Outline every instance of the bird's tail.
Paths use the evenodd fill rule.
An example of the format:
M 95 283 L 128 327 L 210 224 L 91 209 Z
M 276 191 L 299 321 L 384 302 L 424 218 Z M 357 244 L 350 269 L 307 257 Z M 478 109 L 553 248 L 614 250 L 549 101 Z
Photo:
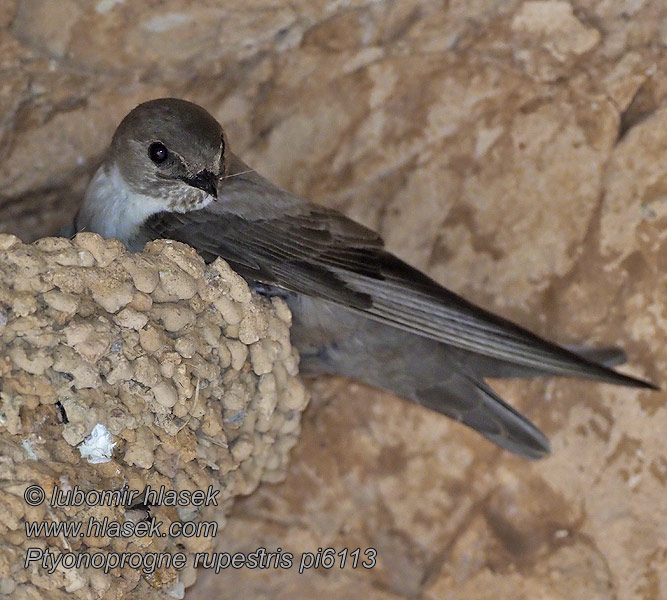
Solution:
M 527 459 L 537 459 L 551 452 L 550 443 L 544 434 L 532 423 L 504 401 L 482 380 L 464 373 L 451 373 L 446 378 L 434 385 L 415 389 L 411 399 L 426 407 L 446 415 L 471 427 L 496 444 Z

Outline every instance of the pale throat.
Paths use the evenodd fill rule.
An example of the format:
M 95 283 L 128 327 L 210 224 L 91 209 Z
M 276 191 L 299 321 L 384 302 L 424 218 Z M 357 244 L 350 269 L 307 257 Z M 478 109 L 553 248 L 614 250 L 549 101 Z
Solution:
M 214 199 L 202 191 L 200 201 L 195 204 L 191 202 L 185 203 L 175 202 L 173 198 L 166 199 L 140 193 L 133 189 L 122 176 L 116 164 L 109 167 L 102 164 L 89 184 L 76 224 L 78 231 L 90 231 L 98 233 L 106 238 L 117 238 L 130 247 L 141 226 L 151 216 L 162 211 L 184 212 L 206 206 Z

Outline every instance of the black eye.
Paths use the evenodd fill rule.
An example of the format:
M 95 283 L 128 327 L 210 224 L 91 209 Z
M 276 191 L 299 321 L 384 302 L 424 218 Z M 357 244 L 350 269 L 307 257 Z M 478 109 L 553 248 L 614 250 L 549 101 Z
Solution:
M 166 147 L 160 142 L 155 142 L 150 145 L 148 149 L 148 153 L 149 157 L 154 163 L 159 164 L 163 163 L 168 157 L 169 153 Z

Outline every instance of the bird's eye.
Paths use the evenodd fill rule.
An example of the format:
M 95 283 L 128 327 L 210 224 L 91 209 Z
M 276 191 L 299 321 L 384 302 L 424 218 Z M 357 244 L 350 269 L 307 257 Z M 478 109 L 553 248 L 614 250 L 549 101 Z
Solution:
M 168 158 L 169 154 L 168 150 L 165 145 L 160 142 L 154 142 L 149 145 L 148 152 L 149 157 L 155 164 L 161 164 Z

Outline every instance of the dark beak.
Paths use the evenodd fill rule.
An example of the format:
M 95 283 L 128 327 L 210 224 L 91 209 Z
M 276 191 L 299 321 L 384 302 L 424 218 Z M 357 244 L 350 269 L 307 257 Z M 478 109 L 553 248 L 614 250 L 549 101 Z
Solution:
M 207 170 L 203 170 L 196 174 L 196 176 L 191 178 L 185 177 L 181 178 L 184 182 L 192 186 L 200 189 L 217 198 L 217 176 L 213 173 Z

